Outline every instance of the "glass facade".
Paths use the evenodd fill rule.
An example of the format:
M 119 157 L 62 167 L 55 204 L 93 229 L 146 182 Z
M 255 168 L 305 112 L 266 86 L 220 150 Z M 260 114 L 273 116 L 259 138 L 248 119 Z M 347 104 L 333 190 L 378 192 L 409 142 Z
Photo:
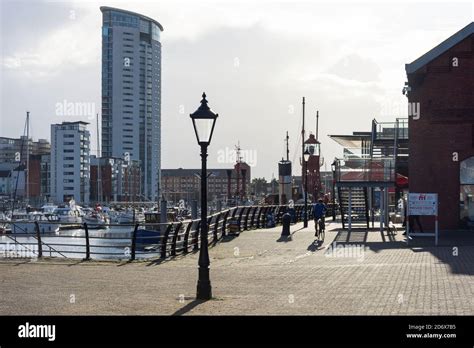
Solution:
M 474 156 L 461 162 L 460 167 L 460 217 L 463 227 L 474 227 Z
M 155 200 L 158 194 L 160 163 L 160 128 L 161 108 L 161 45 L 159 41 L 161 28 L 156 22 L 144 16 L 102 6 L 103 19 L 102 36 L 102 157 L 124 158 L 125 154 L 129 155 L 132 160 L 140 163 L 142 179 L 141 185 L 144 197 Z

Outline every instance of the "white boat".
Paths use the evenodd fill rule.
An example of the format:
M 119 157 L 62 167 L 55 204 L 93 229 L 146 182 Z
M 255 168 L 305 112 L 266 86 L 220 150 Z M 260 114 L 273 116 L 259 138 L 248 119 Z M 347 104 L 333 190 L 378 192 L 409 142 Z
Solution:
M 130 209 L 125 211 L 119 212 L 116 216 L 116 223 L 121 224 L 126 224 L 143 223 L 145 220 L 145 215 L 141 212 L 136 210 L 132 210 Z
M 41 207 L 42 212 L 47 213 L 54 213 L 54 210 L 58 208 L 56 205 L 49 203 L 47 203 Z
M 104 229 L 108 228 L 108 220 L 105 215 L 98 212 L 92 211 L 85 215 L 82 219 L 83 223 L 86 223 L 89 229 Z
M 57 215 L 61 224 L 60 227 L 61 229 L 70 228 L 78 228 L 82 223 L 82 218 L 80 210 L 76 207 L 73 208 L 69 207 L 59 207 L 54 210 L 54 214 Z
M 34 212 L 26 213 L 20 212 L 22 213 L 14 213 L 10 222 L 11 228 L 12 233 L 18 234 L 19 233 L 36 233 L 36 226 L 35 222 L 38 222 L 38 225 L 40 233 L 56 233 L 59 229 L 58 219 L 56 215 L 52 214 L 47 214 L 39 212 Z
M 1 212 L 0 215 L 0 234 L 8 233 L 10 230 L 10 217 L 5 214 L 6 213 Z

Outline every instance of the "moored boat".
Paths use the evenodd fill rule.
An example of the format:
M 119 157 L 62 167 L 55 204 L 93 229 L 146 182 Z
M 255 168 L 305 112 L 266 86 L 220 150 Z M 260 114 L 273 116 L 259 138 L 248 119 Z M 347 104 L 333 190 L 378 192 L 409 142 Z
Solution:
M 56 233 L 59 229 L 59 221 L 58 217 L 54 214 L 47 214 L 39 212 L 32 212 L 28 213 L 13 213 L 10 223 L 11 227 L 11 232 L 15 234 L 24 233 L 36 233 L 36 222 L 40 233 Z

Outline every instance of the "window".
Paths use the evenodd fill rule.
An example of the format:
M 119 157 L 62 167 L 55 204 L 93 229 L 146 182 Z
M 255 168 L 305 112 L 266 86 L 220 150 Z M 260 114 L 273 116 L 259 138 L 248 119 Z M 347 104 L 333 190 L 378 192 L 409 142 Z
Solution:
M 460 216 L 461 222 L 463 227 L 468 228 L 474 227 L 474 156 L 461 162 L 460 167 Z

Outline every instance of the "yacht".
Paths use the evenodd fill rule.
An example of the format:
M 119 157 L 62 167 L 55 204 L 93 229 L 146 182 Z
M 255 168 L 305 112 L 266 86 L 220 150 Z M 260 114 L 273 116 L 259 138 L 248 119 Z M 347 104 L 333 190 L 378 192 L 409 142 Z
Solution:
M 40 233 L 56 233 L 59 229 L 59 221 L 58 217 L 54 214 L 47 214 L 39 212 L 17 212 L 12 214 L 11 223 L 10 221 L 11 229 L 12 233 L 16 234 L 23 233 L 36 233 L 36 226 L 35 222 L 38 222 L 38 225 Z
M 87 212 L 86 213 L 82 218 L 83 223 L 86 223 L 89 229 L 104 229 L 108 228 L 108 223 L 109 223 L 108 219 L 106 215 L 100 212 L 92 210 L 91 210 Z
M 126 224 L 143 223 L 145 220 L 145 215 L 141 211 L 134 209 L 130 209 L 123 211 L 119 212 L 116 216 L 116 223 L 121 224 Z
M 59 229 L 79 228 L 82 223 L 82 216 L 80 209 L 77 207 L 59 207 L 54 210 L 54 214 L 57 215 L 61 224 Z

